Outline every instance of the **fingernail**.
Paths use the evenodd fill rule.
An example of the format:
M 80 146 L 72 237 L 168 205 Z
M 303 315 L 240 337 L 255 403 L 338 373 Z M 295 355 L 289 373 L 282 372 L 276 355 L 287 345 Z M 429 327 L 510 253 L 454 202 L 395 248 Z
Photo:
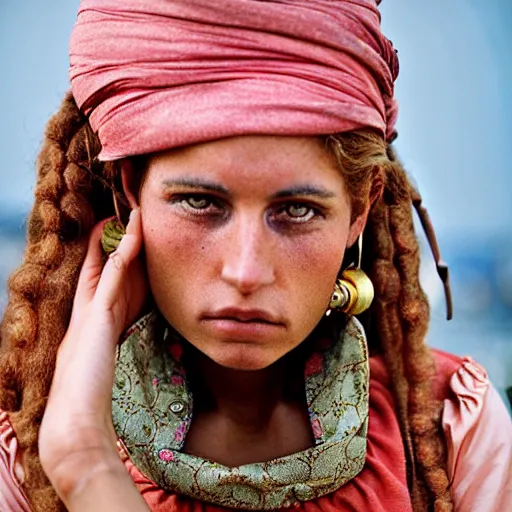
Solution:
M 139 208 L 135 208 L 133 209 L 132 209 L 129 216 L 129 220 L 131 221 L 135 214 L 137 214 L 139 210 Z

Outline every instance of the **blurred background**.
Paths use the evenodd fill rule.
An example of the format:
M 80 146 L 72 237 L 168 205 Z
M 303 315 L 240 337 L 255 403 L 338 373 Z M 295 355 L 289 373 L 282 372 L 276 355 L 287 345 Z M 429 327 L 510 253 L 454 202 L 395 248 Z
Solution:
M 396 147 L 406 167 L 417 183 L 436 229 L 443 256 L 450 266 L 455 308 L 454 320 L 446 322 L 443 294 L 428 247 L 421 233 L 424 251 L 423 282 L 433 304 L 433 318 L 429 338 L 430 345 L 461 355 L 470 355 L 484 365 L 495 385 L 505 397 L 505 389 L 512 385 L 512 192 L 510 147 L 512 140 L 512 31 L 512 2 L 507 0 L 431 0 L 425 3 L 406 0 L 384 0 L 381 5 L 384 31 L 398 49 L 401 69 L 396 91 L 400 107 Z M 67 44 L 79 0 L 52 0 L 51 5 L 35 0 L 2 0 L 0 7 L 0 60 L 3 70 L 0 82 L 0 152 L 2 159 L 0 170 L 0 312 L 5 306 L 5 285 L 9 272 L 21 261 L 25 219 L 33 199 L 34 165 L 46 121 L 57 108 L 68 86 Z

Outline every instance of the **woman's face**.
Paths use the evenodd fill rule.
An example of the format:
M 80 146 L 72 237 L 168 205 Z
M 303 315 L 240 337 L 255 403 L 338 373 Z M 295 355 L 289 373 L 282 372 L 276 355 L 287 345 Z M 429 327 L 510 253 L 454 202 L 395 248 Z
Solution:
M 150 158 L 146 176 L 139 194 L 147 266 L 151 289 L 158 307 L 171 325 L 194 346 L 220 365 L 236 369 L 255 370 L 269 366 L 302 342 L 314 328 L 326 311 L 346 247 L 354 243 L 362 227 L 364 218 L 350 226 L 351 210 L 342 175 L 319 139 L 306 137 L 241 136 L 164 152 Z

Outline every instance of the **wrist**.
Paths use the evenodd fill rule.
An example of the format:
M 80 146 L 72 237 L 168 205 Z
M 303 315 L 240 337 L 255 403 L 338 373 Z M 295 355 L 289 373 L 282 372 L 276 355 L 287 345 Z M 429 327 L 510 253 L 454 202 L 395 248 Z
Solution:
M 115 462 L 107 459 L 94 466 L 88 474 L 75 483 L 73 487 L 67 490 L 67 494 L 61 497 L 67 508 L 71 512 L 147 512 L 148 508 L 136 488 L 132 480 L 121 461 L 118 457 Z
M 124 466 L 117 453 L 113 449 L 106 450 L 98 448 L 88 448 L 70 454 L 57 465 L 46 473 L 56 491 L 63 501 L 67 505 L 69 501 L 80 495 L 83 491 L 97 480 L 106 475 L 116 475 L 119 473 L 126 473 Z

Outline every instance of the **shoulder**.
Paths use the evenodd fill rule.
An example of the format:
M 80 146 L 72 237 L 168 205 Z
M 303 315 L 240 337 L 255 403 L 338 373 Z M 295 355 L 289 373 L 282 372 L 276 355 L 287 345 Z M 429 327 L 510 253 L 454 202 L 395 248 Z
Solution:
M 448 472 L 452 486 L 452 492 L 457 510 L 461 512 L 477 511 L 482 512 L 496 512 L 506 510 L 512 501 L 512 422 L 508 411 L 499 394 L 490 381 L 484 368 L 470 357 L 458 358 L 453 372 L 451 356 L 444 353 L 436 353 L 436 362 L 441 361 L 441 367 L 446 364 L 446 375 L 437 376 L 437 388 L 443 398 L 442 428 L 446 439 Z
M 432 349 L 431 352 L 435 362 L 436 372 L 433 384 L 434 391 L 439 399 L 451 397 L 454 391 L 452 387 L 454 376 L 465 372 L 469 370 L 477 381 L 488 383 L 488 378 L 485 369 L 471 358 L 466 356 L 463 357 L 436 349 Z
M 454 379 L 462 379 L 466 384 L 479 385 L 484 388 L 488 388 L 489 382 L 487 374 L 484 368 L 469 357 L 462 357 L 436 349 L 432 349 L 431 353 L 433 357 L 435 365 L 435 374 L 433 382 L 433 390 L 437 398 L 441 400 L 448 398 L 453 398 L 458 389 L 454 384 Z M 390 385 L 390 378 L 383 356 L 375 356 L 370 358 L 370 370 L 371 380 L 376 383 L 386 386 Z M 468 382 L 467 377 L 471 377 Z
M 432 350 L 436 368 L 433 384 L 434 393 L 443 404 L 441 425 L 444 435 L 447 453 L 447 466 L 455 508 L 459 512 L 500 512 L 508 509 L 512 500 L 512 423 L 510 415 L 499 394 L 490 381 L 485 369 L 470 357 L 462 357 L 438 350 Z M 371 390 L 390 388 L 390 379 L 382 357 L 371 357 L 370 362 Z
M 496 512 L 506 510 L 512 501 L 512 422 L 508 411 L 499 394 L 492 384 L 484 367 L 470 357 L 461 357 L 438 350 L 432 350 L 436 365 L 434 392 L 443 402 L 442 420 L 441 422 L 447 449 L 447 467 L 456 510 L 462 512 Z

